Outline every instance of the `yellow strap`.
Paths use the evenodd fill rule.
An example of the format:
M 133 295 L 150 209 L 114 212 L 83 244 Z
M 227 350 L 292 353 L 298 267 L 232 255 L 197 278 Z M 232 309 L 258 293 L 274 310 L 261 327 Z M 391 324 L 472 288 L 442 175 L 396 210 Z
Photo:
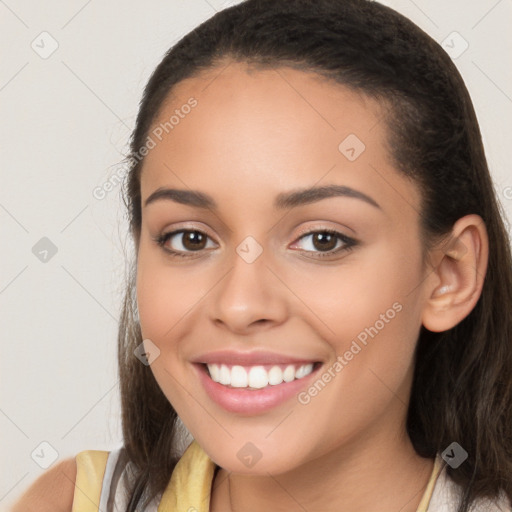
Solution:
M 77 472 L 72 510 L 72 512 L 98 512 L 103 478 L 105 473 L 106 464 L 109 453 L 108 451 L 90 450 L 80 452 L 76 457 Z
M 196 441 L 194 440 L 183 454 L 171 476 L 171 480 L 166 489 L 159 504 L 158 512 L 190 511 L 197 512 L 209 512 L 211 487 L 216 466 Z M 416 512 L 427 512 L 436 481 L 443 467 L 442 459 L 438 455 L 434 461 L 434 467 L 419 505 Z
M 174 469 L 169 483 L 163 494 L 157 512 L 191 511 L 198 512 L 209 512 L 211 488 L 216 465 L 209 457 L 198 443 L 194 440 L 185 451 Z M 72 512 L 98 512 L 103 479 L 109 452 L 105 451 L 88 450 L 79 453 L 76 457 L 77 467 L 77 474 Z M 427 512 L 436 481 L 443 466 L 442 460 L 439 456 L 435 459 L 433 471 L 416 512 Z
M 434 488 L 437 479 L 443 466 L 442 458 L 438 455 L 435 459 L 434 463 L 434 467 L 430 478 L 422 498 L 416 512 L 427 512 Z
M 163 494 L 158 508 L 158 512 L 190 511 L 197 512 L 209 512 L 211 485 L 212 487 L 213 478 L 216 465 L 204 451 L 198 443 L 194 440 L 185 451 L 176 466 L 172 474 L 171 479 Z

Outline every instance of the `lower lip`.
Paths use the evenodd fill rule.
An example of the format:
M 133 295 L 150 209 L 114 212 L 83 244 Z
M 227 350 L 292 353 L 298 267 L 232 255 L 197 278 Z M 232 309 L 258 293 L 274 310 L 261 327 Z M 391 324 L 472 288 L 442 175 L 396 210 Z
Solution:
M 316 375 L 321 366 L 319 364 L 308 376 L 286 383 L 286 382 L 276 385 L 270 385 L 260 390 L 252 390 L 244 388 L 233 388 L 227 387 L 212 380 L 209 375 L 206 366 L 202 364 L 194 364 L 199 374 L 199 377 L 209 397 L 215 402 L 229 412 L 247 414 L 254 414 L 261 413 L 280 405 L 303 390 Z

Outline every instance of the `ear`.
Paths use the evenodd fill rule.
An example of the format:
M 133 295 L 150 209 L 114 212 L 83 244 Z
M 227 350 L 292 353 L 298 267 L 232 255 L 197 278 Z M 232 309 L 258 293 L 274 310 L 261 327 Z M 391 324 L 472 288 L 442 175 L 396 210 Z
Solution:
M 431 275 L 426 279 L 426 289 L 427 295 L 422 314 L 422 322 L 425 328 L 434 332 L 446 331 L 461 322 L 472 310 L 480 297 L 487 268 L 489 247 L 487 231 L 483 220 L 480 216 L 473 214 L 461 218 L 454 225 L 447 242 L 442 248 L 435 249 L 431 259 L 434 263 L 434 269 Z

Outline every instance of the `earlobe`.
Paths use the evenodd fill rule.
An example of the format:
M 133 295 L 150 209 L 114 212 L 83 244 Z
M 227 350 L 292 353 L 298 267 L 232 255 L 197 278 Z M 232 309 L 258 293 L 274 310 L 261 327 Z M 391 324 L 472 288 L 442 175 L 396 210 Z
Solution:
M 480 216 L 473 214 L 459 219 L 454 225 L 448 242 L 441 248 L 434 250 L 437 263 L 431 276 L 426 282 L 426 288 L 427 298 L 423 309 L 422 322 L 424 327 L 433 332 L 442 332 L 450 329 L 462 321 L 473 309 L 480 297 L 487 268 L 488 258 L 488 239 L 486 227 Z

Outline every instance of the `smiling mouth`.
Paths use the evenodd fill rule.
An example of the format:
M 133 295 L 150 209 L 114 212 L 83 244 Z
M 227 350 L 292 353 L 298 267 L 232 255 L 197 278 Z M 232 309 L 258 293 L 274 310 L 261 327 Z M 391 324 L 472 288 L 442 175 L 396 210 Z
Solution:
M 221 364 L 204 364 L 207 373 L 212 380 L 228 388 L 240 388 L 252 390 L 260 390 L 268 387 L 275 386 L 301 379 L 312 373 L 322 363 L 318 362 L 309 362 L 311 363 L 263 365 L 256 365 L 248 366 Z

